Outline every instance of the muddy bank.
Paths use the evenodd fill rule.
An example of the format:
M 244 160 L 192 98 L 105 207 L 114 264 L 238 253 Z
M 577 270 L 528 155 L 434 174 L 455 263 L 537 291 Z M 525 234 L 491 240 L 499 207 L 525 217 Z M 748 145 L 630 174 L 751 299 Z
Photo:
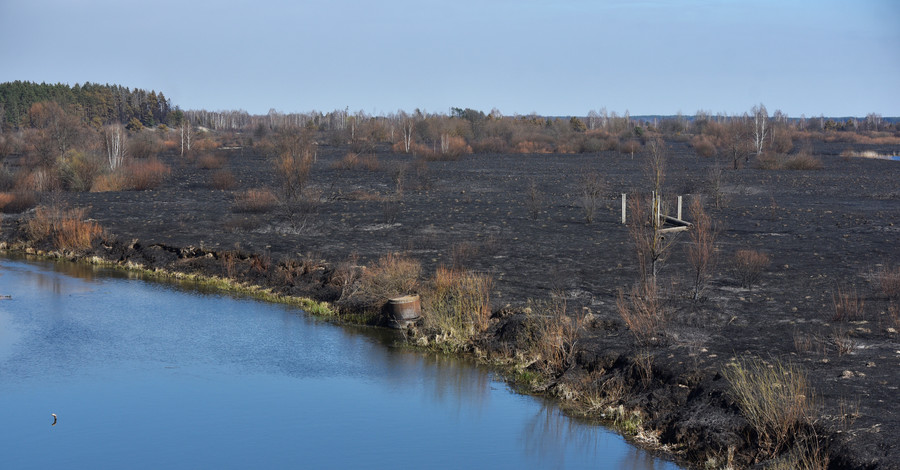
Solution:
M 749 354 L 798 364 L 806 370 L 817 396 L 815 429 L 834 468 L 899 468 L 900 454 L 895 437 L 900 428 L 896 398 L 900 357 L 896 328 L 872 275 L 883 266 L 898 266 L 896 221 L 900 219 L 897 162 L 842 159 L 827 146 L 818 150 L 825 168 L 815 171 L 769 171 L 750 168 L 728 172 L 721 188 L 725 204 L 710 211 L 723 228 L 717 244 L 721 258 L 701 303 L 688 301 L 684 236 L 678 239 L 662 272 L 671 319 L 654 341 L 639 345 L 616 311 L 616 290 L 633 285 L 638 273 L 627 230 L 618 222 L 618 194 L 641 188 L 642 162 L 619 155 L 480 155 L 449 162 L 429 162 L 414 172 L 408 156 L 380 153 L 380 169 L 341 169 L 334 166 L 346 149 L 323 149 L 311 175 L 319 192 L 318 208 L 293 223 L 277 212 L 251 213 L 234 211 L 235 196 L 243 190 L 272 184 L 271 165 L 263 155 L 221 151 L 227 169 L 235 175 L 238 186 L 230 190 L 211 189 L 211 171 L 171 157 L 172 176 L 159 190 L 139 192 L 77 193 L 59 195 L 71 206 L 90 207 L 90 216 L 107 231 L 82 258 L 96 257 L 119 265 L 232 278 L 272 289 L 276 293 L 334 303 L 341 291 L 330 279 L 334 268 L 355 252 L 364 265 L 389 252 L 404 252 L 421 261 L 427 274 L 440 265 L 459 265 L 494 277 L 493 313 L 488 330 L 467 351 L 503 368 L 522 389 L 563 399 L 571 413 L 607 417 L 644 445 L 662 449 L 695 466 L 751 465 L 760 458 L 757 435 L 736 406 L 721 372 L 734 361 Z M 515 353 L 528 350 L 535 302 L 564 299 L 567 315 L 585 318 L 577 343 L 564 368 L 549 368 Z M 711 202 L 707 172 L 712 164 L 673 142 L 666 191 Z M 730 269 L 730 258 L 737 249 L 759 249 L 773 259 L 752 290 L 741 286 Z M 607 186 L 594 222 L 587 224 L 579 197 L 578 176 L 589 170 L 602 174 Z M 862 317 L 835 322 L 833 296 L 837 286 L 854 286 L 866 303 Z M 3 217 L 2 238 L 12 245 L 25 241 L 19 224 L 29 213 Z M 532 182 L 542 197 L 536 210 L 527 203 Z M 396 181 L 402 172 L 404 191 L 398 196 Z M 30 249 L 52 252 L 51 243 Z

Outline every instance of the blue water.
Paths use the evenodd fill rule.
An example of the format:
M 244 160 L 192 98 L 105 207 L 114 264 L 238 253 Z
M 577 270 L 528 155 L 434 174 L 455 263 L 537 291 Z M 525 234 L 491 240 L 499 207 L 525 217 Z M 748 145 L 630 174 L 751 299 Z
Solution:
M 669 469 L 677 468 L 635 448 L 603 428 L 570 420 L 547 402 L 513 393 L 489 372 L 465 362 L 391 347 L 397 333 L 368 329 L 348 329 L 316 321 L 293 308 L 190 291 L 168 286 L 99 274 L 81 267 L 0 260 L 0 295 L 12 295 L 0 305 L 0 468 L 148 468 L 518 468 Z

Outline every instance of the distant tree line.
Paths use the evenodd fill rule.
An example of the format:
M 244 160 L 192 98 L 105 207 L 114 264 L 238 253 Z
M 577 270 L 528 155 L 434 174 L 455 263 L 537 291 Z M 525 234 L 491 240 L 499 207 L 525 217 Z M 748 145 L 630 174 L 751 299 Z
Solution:
M 118 85 L 104 85 L 87 82 L 81 85 L 35 83 L 27 81 L 15 81 L 0 84 L 0 124 L 7 128 L 35 127 L 30 112 L 34 104 L 48 102 L 54 102 L 71 114 L 98 128 L 113 123 L 120 123 L 135 127 L 152 127 L 163 124 L 173 127 L 180 125 L 183 115 L 182 111 L 172 105 L 162 92 L 148 91 L 139 88 L 131 89 Z

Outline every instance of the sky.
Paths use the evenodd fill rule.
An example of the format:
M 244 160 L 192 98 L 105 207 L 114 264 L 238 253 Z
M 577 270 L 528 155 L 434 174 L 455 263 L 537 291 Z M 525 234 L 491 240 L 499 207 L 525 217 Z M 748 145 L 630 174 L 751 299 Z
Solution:
M 19 80 L 53 83 L 107 83 L 159 91 L 183 109 L 245 110 L 251 113 L 327 111 L 347 108 L 376 115 L 403 110 L 448 113 L 450 108 L 498 109 L 504 114 L 581 115 L 600 109 L 635 115 L 707 112 L 738 115 L 760 103 L 791 116 L 864 116 L 869 113 L 900 117 L 900 1 L 894 0 L 715 0 L 213 0 L 0 0 L 0 82 Z

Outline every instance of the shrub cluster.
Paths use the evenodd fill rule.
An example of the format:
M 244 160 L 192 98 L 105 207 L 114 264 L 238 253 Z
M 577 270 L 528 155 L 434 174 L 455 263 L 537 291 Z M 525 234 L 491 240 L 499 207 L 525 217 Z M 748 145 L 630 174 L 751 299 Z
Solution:
M 486 329 L 491 314 L 490 303 L 490 293 L 494 282 L 490 276 L 463 270 L 456 270 L 439 267 L 423 295 L 423 314 L 425 318 L 425 324 L 428 329 L 440 332 L 440 341 L 453 348 L 463 347 L 473 336 Z
M 84 221 L 86 210 L 82 208 L 69 209 L 58 206 L 38 206 L 35 210 L 35 214 L 26 223 L 25 228 L 27 236 L 34 242 L 41 242 L 48 239 L 52 240 L 55 247 L 60 250 L 69 251 L 87 250 L 92 246 L 93 240 L 102 234 L 102 228 L 94 222 Z
M 250 189 L 235 195 L 232 211 L 242 213 L 264 213 L 270 211 L 278 202 L 276 195 L 269 189 L 264 188 L 260 189 Z
M 753 285 L 759 283 L 763 270 L 767 268 L 771 262 L 770 257 L 766 254 L 756 250 L 744 249 L 746 250 L 739 250 L 735 253 L 733 261 L 733 269 L 735 275 L 742 286 L 752 290 Z

